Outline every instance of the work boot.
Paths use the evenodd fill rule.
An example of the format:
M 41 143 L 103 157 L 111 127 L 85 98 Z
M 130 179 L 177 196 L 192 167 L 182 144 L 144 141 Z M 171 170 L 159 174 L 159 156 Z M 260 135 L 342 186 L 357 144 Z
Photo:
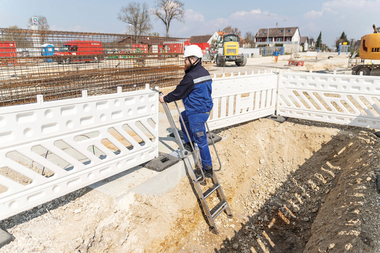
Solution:
M 194 173 L 197 179 L 198 178 L 202 176 L 201 170 L 200 172 L 200 169 L 196 169 L 195 168 Z
M 199 181 L 200 185 L 204 186 L 208 184 L 207 183 L 205 179 L 203 179 L 202 175 L 202 173 L 200 169 L 196 169 L 195 171 L 194 169 L 194 173 L 196 177 L 197 182 L 198 180 L 202 179 L 204 180 L 202 181 L 204 182 L 201 182 Z
M 206 178 L 213 178 L 213 171 L 212 166 L 206 164 L 206 169 L 204 169 L 204 174 Z
M 193 149 L 190 143 L 191 142 L 186 142 L 184 145 L 184 147 L 187 151 L 192 152 L 193 152 Z M 194 148 L 195 143 L 196 142 L 192 142 Z

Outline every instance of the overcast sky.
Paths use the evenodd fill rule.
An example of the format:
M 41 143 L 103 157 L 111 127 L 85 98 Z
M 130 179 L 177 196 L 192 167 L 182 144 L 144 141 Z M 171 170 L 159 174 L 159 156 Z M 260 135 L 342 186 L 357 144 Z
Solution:
M 185 24 L 174 20 L 170 28 L 170 36 L 179 37 L 189 37 L 195 35 L 213 34 L 217 29 L 221 30 L 228 25 L 239 28 L 244 38 L 246 32 L 256 33 L 260 28 L 277 27 L 299 27 L 301 36 L 312 37 L 316 40 L 320 32 L 322 32 L 322 42 L 331 47 L 344 30 L 348 39 L 359 39 L 365 34 L 373 32 L 372 25 L 380 26 L 379 12 L 380 8 L 380 0 L 337 0 L 329 1 L 315 0 L 311 1 L 289 0 L 268 0 L 264 1 L 248 0 L 213 0 L 209 1 L 203 0 L 194 0 L 188 1 L 184 0 L 186 13 Z M 46 16 L 51 30 L 66 31 L 75 31 L 109 33 L 125 33 L 127 25 L 117 19 L 120 9 L 133 1 L 121 0 L 38 0 L 0 0 L 0 27 L 4 28 L 15 25 L 26 29 L 29 18 L 35 15 Z M 165 28 L 162 21 L 155 19 L 152 15 L 153 32 L 158 32 L 161 36 L 165 36 Z M 155 0 L 145 0 L 150 8 L 154 8 Z

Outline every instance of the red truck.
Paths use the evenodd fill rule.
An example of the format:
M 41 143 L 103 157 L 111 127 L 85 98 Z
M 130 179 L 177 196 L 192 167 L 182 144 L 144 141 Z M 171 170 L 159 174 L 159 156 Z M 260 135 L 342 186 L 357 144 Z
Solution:
M 15 58 L 17 57 L 16 47 L 16 43 L 13 41 L 0 41 L 0 65 L 6 65 L 6 66 L 10 64 L 16 64 L 17 62 Z M 3 58 L 14 58 L 12 59 L 1 59 Z
M 74 40 L 72 41 L 68 41 L 61 47 L 59 51 L 52 54 L 55 56 L 61 56 L 54 59 L 59 64 L 64 63 L 68 64 L 74 62 L 97 62 L 104 59 L 104 53 L 102 43 L 99 41 L 84 41 Z

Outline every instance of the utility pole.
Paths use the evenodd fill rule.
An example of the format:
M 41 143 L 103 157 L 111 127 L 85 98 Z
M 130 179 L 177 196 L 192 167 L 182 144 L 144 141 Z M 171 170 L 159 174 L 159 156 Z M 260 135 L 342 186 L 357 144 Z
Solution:
M 285 42 L 285 33 L 286 25 L 285 27 L 286 18 L 284 21 L 284 34 L 283 45 Z

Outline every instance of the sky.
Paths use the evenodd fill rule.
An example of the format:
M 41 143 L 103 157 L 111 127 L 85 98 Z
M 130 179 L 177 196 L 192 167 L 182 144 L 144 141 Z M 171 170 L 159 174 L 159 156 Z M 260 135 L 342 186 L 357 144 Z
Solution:
M 180 0 L 184 3 L 185 15 L 185 23 L 174 20 L 170 27 L 169 35 L 173 37 L 182 37 L 186 38 L 197 35 L 204 35 L 211 34 L 228 26 L 239 29 L 244 38 L 247 31 L 255 34 L 260 28 L 291 27 L 298 27 L 301 35 L 316 39 L 322 31 L 322 42 L 333 48 L 335 41 L 344 31 L 349 40 L 353 39 L 358 40 L 364 35 L 373 32 L 372 25 L 380 26 L 379 12 L 380 8 L 380 0 L 334 0 L 330 1 L 318 0 L 309 1 L 295 0 L 268 0 L 264 1 L 248 0 L 194 0 L 190 1 Z M 117 19 L 122 7 L 133 1 L 123 0 L 65 0 L 61 1 L 55 0 L 0 0 L 0 27 L 5 28 L 16 25 L 26 30 L 29 18 L 38 15 L 45 16 L 50 26 L 50 30 L 107 33 L 127 33 L 127 25 Z M 163 23 L 152 16 L 151 21 L 153 28 L 151 32 L 157 32 L 161 36 L 165 36 L 165 27 Z M 141 3 L 146 2 L 149 8 L 155 8 L 155 0 L 138 1 L 133 0 Z

